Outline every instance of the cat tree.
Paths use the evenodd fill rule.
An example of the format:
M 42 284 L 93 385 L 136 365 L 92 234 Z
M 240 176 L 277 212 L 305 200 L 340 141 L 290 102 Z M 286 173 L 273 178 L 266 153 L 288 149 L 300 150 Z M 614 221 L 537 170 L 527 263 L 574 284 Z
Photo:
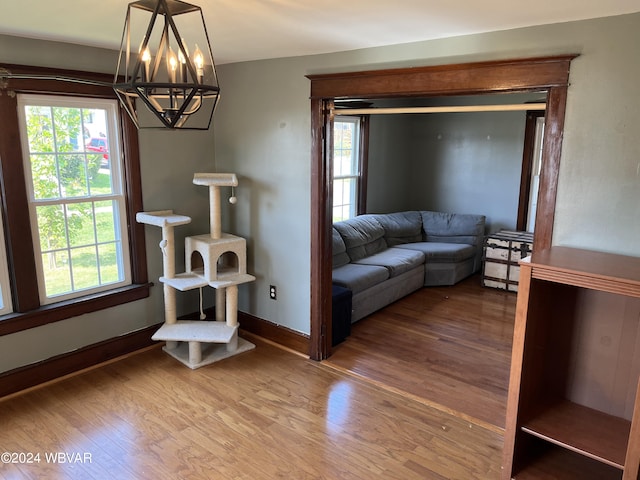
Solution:
M 255 277 L 246 273 L 246 239 L 221 232 L 221 215 L 220 188 L 238 186 L 236 174 L 220 173 L 195 173 L 193 184 L 209 187 L 210 233 L 185 238 L 185 273 L 175 274 L 175 263 L 174 227 L 192 222 L 190 217 L 176 214 L 171 210 L 137 213 L 136 220 L 140 223 L 162 227 L 162 238 L 160 245 L 163 256 L 163 276 L 159 279 L 163 284 L 165 320 L 161 328 L 152 336 L 153 340 L 165 341 L 164 351 L 192 369 L 218 361 L 254 348 L 253 344 L 239 337 L 237 315 L 238 285 L 254 281 Z M 200 320 L 178 320 L 176 314 L 176 291 L 186 291 L 200 288 Z M 209 286 L 216 290 L 216 320 L 207 321 L 202 311 L 202 288 Z M 235 204 L 236 198 L 232 196 L 229 201 Z

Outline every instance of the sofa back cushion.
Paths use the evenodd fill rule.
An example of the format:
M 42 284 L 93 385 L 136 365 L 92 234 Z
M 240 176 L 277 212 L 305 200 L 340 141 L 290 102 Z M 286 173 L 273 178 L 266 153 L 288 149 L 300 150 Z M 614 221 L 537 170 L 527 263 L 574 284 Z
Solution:
M 428 242 L 455 243 L 473 245 L 476 251 L 474 259 L 473 272 L 477 271 L 481 268 L 482 254 L 482 244 L 485 232 L 485 226 L 486 218 L 484 215 L 462 214 L 422 211 L 423 229 L 424 240 Z
M 387 244 L 390 247 L 397 245 L 422 241 L 422 218 L 420 212 L 416 211 L 406 211 L 402 212 L 375 215 L 376 219 L 383 227 L 385 232 L 384 237 Z
M 332 230 L 333 235 L 332 248 L 332 267 L 337 268 L 344 265 L 350 263 L 350 259 L 346 251 L 346 246 L 342 238 L 337 230 L 334 227 Z
M 334 229 L 338 231 L 344 242 L 348 256 L 350 257 L 351 261 L 355 261 L 370 255 L 380 252 L 387 248 L 384 236 L 385 231 L 381 224 L 376 220 L 375 215 L 361 215 L 345 221 L 334 223 Z
M 482 215 L 463 214 L 421 211 L 424 241 L 447 243 L 462 243 L 479 246 L 484 236 L 486 216 Z

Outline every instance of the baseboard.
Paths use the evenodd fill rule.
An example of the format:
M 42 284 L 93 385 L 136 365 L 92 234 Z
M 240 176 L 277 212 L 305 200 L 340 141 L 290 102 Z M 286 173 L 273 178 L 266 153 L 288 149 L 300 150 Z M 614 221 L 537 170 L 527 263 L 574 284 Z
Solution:
M 309 351 L 310 341 L 309 336 L 244 312 L 238 310 L 238 322 L 241 330 L 270 341 L 281 346 L 294 351 L 305 356 L 309 356 Z M 207 319 L 216 319 L 215 306 L 203 310 Z M 199 319 L 199 313 L 194 313 L 189 315 L 185 315 L 182 319 Z
M 157 324 L 137 331 L 100 342 L 32 364 L 17 368 L 0 374 L 0 398 L 10 395 L 94 366 L 99 364 L 153 345 L 159 343 L 151 340 L 151 336 L 156 332 L 161 324 Z M 251 334 L 258 336 L 305 355 L 309 355 L 309 337 L 303 334 L 246 313 L 238 312 L 238 319 L 241 329 Z M 215 319 L 215 311 L 211 308 L 211 312 L 207 311 L 207 317 Z M 181 319 L 190 318 L 198 318 L 197 314 L 181 316 Z
M 249 314 L 242 312 L 238 312 L 238 321 L 240 325 L 240 329 L 255 335 L 266 339 L 302 354 L 308 357 L 310 342 L 309 336 Z
M 151 338 L 160 325 L 154 325 L 137 331 L 100 342 L 32 364 L 17 368 L 0 374 L 0 398 L 59 378 L 156 344 Z

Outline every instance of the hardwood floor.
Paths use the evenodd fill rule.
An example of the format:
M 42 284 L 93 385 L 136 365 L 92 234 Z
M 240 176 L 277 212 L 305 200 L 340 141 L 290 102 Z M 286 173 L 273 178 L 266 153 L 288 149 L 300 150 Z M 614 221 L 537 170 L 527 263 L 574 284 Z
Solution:
M 324 363 L 340 370 L 369 380 L 382 387 L 409 394 L 418 400 L 481 426 L 500 432 L 504 431 L 516 294 L 482 287 L 479 276 L 473 276 L 452 287 L 433 287 L 425 288 L 352 325 L 352 335 L 334 349 L 334 354 Z
M 406 396 L 382 389 L 368 381 L 253 338 L 257 349 L 196 370 L 190 370 L 158 349 L 154 348 L 0 401 L 0 451 L 15 452 L 18 463 L 0 463 L 0 478 L 6 479 L 297 479 L 461 479 L 499 479 L 503 435 Z M 411 310 L 428 309 L 421 299 L 407 303 L 394 317 L 398 321 Z M 442 341 L 462 349 L 452 339 L 457 328 L 447 327 L 441 319 Z M 39 463 L 19 463 L 34 458 L 28 454 L 38 455 Z M 424 330 L 417 338 L 436 336 Z M 478 322 L 477 331 L 490 328 Z M 493 345 L 487 340 L 486 350 L 493 350 Z

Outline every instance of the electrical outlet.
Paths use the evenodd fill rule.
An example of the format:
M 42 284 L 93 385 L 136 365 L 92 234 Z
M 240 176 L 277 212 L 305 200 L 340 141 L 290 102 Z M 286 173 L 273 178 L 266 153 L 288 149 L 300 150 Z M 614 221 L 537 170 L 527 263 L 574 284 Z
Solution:
M 270 285 L 269 290 L 269 295 L 270 299 L 276 300 L 277 298 L 277 293 L 276 286 L 274 285 Z

